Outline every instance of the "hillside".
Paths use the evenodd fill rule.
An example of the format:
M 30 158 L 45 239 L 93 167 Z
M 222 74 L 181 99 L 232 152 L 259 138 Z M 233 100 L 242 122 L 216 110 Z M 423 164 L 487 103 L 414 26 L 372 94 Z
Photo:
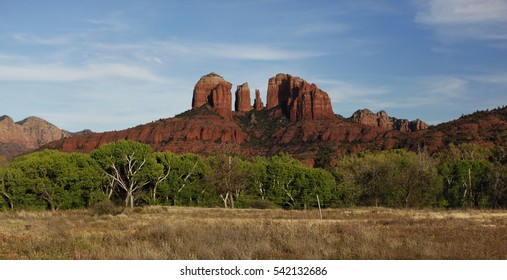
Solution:
M 134 140 L 149 144 L 155 151 L 170 151 L 178 153 L 196 153 L 205 155 L 217 152 L 238 152 L 248 156 L 263 155 L 269 156 L 281 151 L 286 152 L 309 165 L 313 165 L 323 157 L 339 153 L 357 152 L 367 150 L 384 150 L 396 148 L 408 148 L 414 150 L 423 147 L 431 151 L 443 149 L 448 143 L 475 143 L 486 146 L 505 145 L 507 126 L 507 108 L 475 113 L 450 122 L 430 127 L 420 120 L 410 121 L 389 117 L 384 111 L 374 114 L 368 110 L 360 110 L 348 119 L 334 114 L 328 94 L 312 84 L 300 78 L 285 74 L 279 74 L 269 80 L 266 107 L 259 106 L 262 102 L 257 89 L 254 107 L 252 107 L 247 83 L 237 87 L 236 95 L 236 112 L 232 111 L 231 84 L 215 73 L 211 73 L 202 77 L 197 83 L 193 92 L 192 109 L 173 118 L 164 119 L 125 130 L 112 132 L 83 134 L 61 139 L 43 146 L 69 152 L 90 152 L 102 144 L 122 139 Z
M 5 157 L 12 158 L 18 155 L 32 151 L 52 141 L 61 139 L 69 136 L 72 134 L 60 129 L 52 124 L 38 117 L 30 117 L 18 122 L 14 122 L 13 119 L 8 116 L 0 116 L 0 155 Z

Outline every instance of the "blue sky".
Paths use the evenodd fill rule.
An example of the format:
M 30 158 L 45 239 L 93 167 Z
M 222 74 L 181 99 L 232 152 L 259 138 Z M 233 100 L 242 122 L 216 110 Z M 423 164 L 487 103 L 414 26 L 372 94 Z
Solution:
M 32 115 L 41 117 L 64 129 L 77 131 L 88 128 L 97 131 L 119 130 L 178 114 L 191 108 L 192 89 L 200 77 L 214 71 L 233 84 L 233 93 L 237 85 L 248 82 L 251 89 L 260 88 L 264 101 L 268 79 L 278 73 L 289 73 L 315 83 L 330 95 L 335 113 L 348 117 L 358 109 L 384 110 L 397 118 L 420 119 L 432 124 L 448 121 L 477 110 L 507 105 L 507 0 L 424 0 L 390 1 L 386 0 L 314 1 L 263 0 L 241 1 L 125 1 L 24 1 L 6 0 L 0 2 L 0 115 L 9 115 L 17 121 Z

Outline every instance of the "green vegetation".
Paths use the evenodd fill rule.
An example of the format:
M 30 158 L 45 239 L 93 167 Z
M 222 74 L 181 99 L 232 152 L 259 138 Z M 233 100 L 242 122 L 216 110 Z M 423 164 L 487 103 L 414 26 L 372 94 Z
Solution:
M 351 155 L 342 155 L 338 158 L 328 150 L 322 149 L 322 160 L 317 164 L 327 169 L 307 167 L 283 152 L 270 158 L 260 157 L 249 159 L 239 154 L 216 154 L 206 158 L 193 154 L 178 155 L 168 152 L 154 152 L 148 145 L 126 140 L 122 140 L 103 145 L 89 155 L 46 150 L 22 156 L 10 163 L 3 163 L 0 167 L 0 209 L 20 209 L 47 210 L 88 208 L 95 209 L 99 212 L 121 212 L 124 208 L 152 205 L 271 209 L 275 208 L 294 209 L 328 208 L 351 206 L 378 206 L 400 208 L 412 207 L 421 208 L 507 208 L 507 154 L 502 147 L 488 148 L 471 145 L 449 146 L 446 152 L 431 155 L 424 151 L 416 152 L 397 150 Z M 337 162 L 332 168 L 331 162 Z

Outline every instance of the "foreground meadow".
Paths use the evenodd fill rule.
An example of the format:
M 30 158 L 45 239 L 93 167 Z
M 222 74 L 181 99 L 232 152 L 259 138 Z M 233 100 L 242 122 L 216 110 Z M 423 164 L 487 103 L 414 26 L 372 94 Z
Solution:
M 297 211 L 275 210 L 182 208 L 170 207 L 146 207 L 130 210 L 118 215 L 99 215 L 89 210 L 33 212 L 0 212 L 0 259 L 227 259 L 507 259 L 507 211 L 455 211 L 433 210 L 404 210 L 376 208 L 328 209 L 323 211 L 323 221 L 318 211 Z

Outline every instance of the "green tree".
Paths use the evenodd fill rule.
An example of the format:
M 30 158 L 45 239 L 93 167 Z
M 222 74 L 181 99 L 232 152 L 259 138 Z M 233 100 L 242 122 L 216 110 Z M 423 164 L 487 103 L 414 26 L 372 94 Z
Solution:
M 107 184 L 106 193 L 109 197 L 116 192 L 120 198 L 124 200 L 124 206 L 133 208 L 135 204 L 135 200 L 142 195 L 143 188 L 147 187 L 149 183 L 155 183 L 163 173 L 163 166 L 158 163 L 150 146 L 146 144 L 128 140 L 119 140 L 119 141 L 108 143 L 101 146 L 91 153 L 91 157 L 97 161 L 103 170 L 108 182 Z
M 98 192 L 98 188 L 100 180 L 99 169 L 95 162 L 88 155 L 78 154 L 69 154 L 52 150 L 44 150 L 44 151 L 32 153 L 18 158 L 11 164 L 4 176 L 4 197 L 9 196 L 9 203 L 11 203 L 11 207 L 19 206 L 23 208 L 48 208 L 52 210 L 77 208 L 88 206 L 94 197 L 94 193 Z
M 434 160 L 425 152 L 414 153 L 403 150 L 394 150 L 375 153 L 368 153 L 346 157 L 339 162 L 334 172 L 338 185 L 343 186 L 348 197 L 357 204 L 394 207 L 427 206 L 438 205 L 438 198 L 441 191 L 441 184 Z
M 250 166 L 248 161 L 243 161 L 239 156 L 228 154 L 219 154 L 214 156 L 210 156 L 208 159 L 210 170 L 207 176 L 207 180 L 215 187 L 223 201 L 225 207 L 235 208 L 235 198 L 238 198 L 245 189 L 247 185 L 247 180 L 250 170 Z
M 0 208 L 4 208 L 4 205 L 8 205 L 8 206 L 11 210 L 14 208 L 10 194 L 7 192 L 6 181 L 7 172 L 7 168 L 1 168 L 0 166 L 0 195 L 2 198 L 2 200 L 0 200 Z
M 269 200 L 274 202 L 283 207 L 291 207 L 293 208 L 297 206 L 297 194 L 299 193 L 298 186 L 295 185 L 296 176 L 300 171 L 302 164 L 285 153 L 279 153 L 271 158 L 266 168 L 269 183 L 267 192 Z
M 330 204 L 333 198 L 333 192 L 336 188 L 334 177 L 328 171 L 318 168 L 313 168 L 306 166 L 284 153 L 279 153 L 266 162 L 262 161 L 253 164 L 254 170 L 260 174 L 255 176 L 255 180 L 263 199 L 266 198 L 283 207 L 294 208 L 300 208 L 317 207 L 317 195 L 322 204 Z
M 162 152 L 160 153 L 156 153 L 157 162 L 163 166 L 164 174 L 167 178 L 161 183 L 156 191 L 164 203 L 175 205 L 181 205 L 183 201 L 187 202 L 194 201 L 198 203 L 205 197 L 206 187 L 202 188 L 198 188 L 203 184 L 198 184 L 204 177 L 206 166 L 203 160 L 199 155 L 193 154 L 188 154 L 178 155 L 168 152 Z
M 440 172 L 445 180 L 444 191 L 444 195 L 449 203 L 449 207 L 466 207 L 473 208 L 477 206 L 485 207 L 489 206 L 491 197 L 489 195 L 494 184 L 494 176 L 492 166 L 488 161 L 482 160 L 460 160 L 462 159 L 441 165 Z
M 251 170 L 248 189 L 252 195 L 258 197 L 262 200 L 267 200 L 268 190 L 269 186 L 268 179 L 267 167 L 269 163 L 268 159 L 262 157 L 258 157 L 253 160 L 251 166 Z

